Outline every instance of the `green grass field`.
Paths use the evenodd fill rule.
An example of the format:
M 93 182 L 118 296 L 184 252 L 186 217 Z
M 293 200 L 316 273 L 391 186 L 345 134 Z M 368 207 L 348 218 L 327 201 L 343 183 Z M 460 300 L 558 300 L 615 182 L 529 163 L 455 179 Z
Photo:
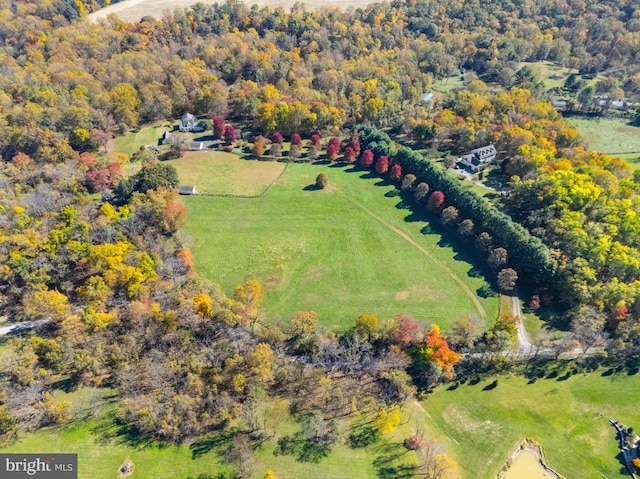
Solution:
M 619 452 L 615 429 L 609 424 L 609 418 L 617 419 L 627 425 L 636 427 L 640 426 L 640 412 L 637 407 L 635 393 L 640 387 L 640 375 L 628 376 L 622 373 L 605 377 L 598 372 L 588 375 L 581 374 L 566 378 L 561 372 L 558 379 L 540 379 L 530 385 L 525 377 L 499 377 L 496 388 L 487 387 L 493 382 L 493 378 L 474 385 L 463 385 L 454 390 L 441 387 L 422 402 L 430 417 L 424 424 L 430 434 L 447 445 L 447 451 L 459 464 L 463 478 L 492 478 L 504 461 L 508 452 L 525 438 L 530 438 L 542 444 L 548 464 L 569 479 L 597 478 L 620 479 L 627 477 L 617 456 Z
M 619 118 L 588 118 L 570 117 L 567 120 L 570 125 L 574 127 L 580 132 L 587 147 L 593 150 L 619 157 L 630 163 L 634 169 L 640 168 L 640 127 L 629 125 L 627 119 Z
M 133 130 L 125 135 L 116 138 L 111 141 L 109 148 L 109 152 L 120 152 L 125 153 L 130 156 L 142 146 L 148 146 L 152 145 L 157 146 L 159 140 L 165 131 L 170 131 L 173 127 L 173 123 L 165 121 L 156 123 L 142 127 L 138 130 Z
M 232 294 L 234 286 L 252 278 L 259 279 L 266 291 L 261 308 L 270 320 L 281 318 L 287 319 L 299 310 L 315 310 L 326 327 L 344 330 L 352 325 L 358 315 L 364 313 L 376 314 L 385 320 L 401 313 L 411 314 L 421 321 L 438 323 L 446 330 L 459 315 L 470 313 L 483 317 L 490 326 L 497 314 L 497 298 L 480 299 L 475 292 L 487 283 L 469 262 L 474 259 L 460 246 L 452 246 L 438 227 L 432 228 L 425 217 L 409 210 L 392 185 L 355 169 L 322 165 L 292 164 L 264 197 L 252 199 L 183 197 L 188 209 L 186 231 L 194 238 L 192 246 L 198 273 L 221 285 L 228 294 Z M 314 191 L 308 187 L 322 171 L 330 178 L 327 190 Z
M 222 472 L 231 475 L 233 467 L 223 462 L 230 435 L 225 432 L 192 443 L 179 446 L 168 446 L 129 435 L 115 424 L 113 415 L 116 407 L 116 398 L 112 390 L 84 388 L 69 394 L 56 394 L 56 399 L 69 399 L 76 406 L 75 418 L 70 424 L 60 427 L 42 429 L 34 433 L 20 434 L 18 439 L 0 448 L 1 453 L 78 453 L 79 479 L 105 479 L 118 477 L 118 468 L 127 461 L 132 461 L 136 467 L 132 477 L 148 479 L 195 479 L 202 474 L 214 476 Z M 374 479 L 378 476 L 374 463 L 377 458 L 387 457 L 392 453 L 404 453 L 400 459 L 384 465 L 414 464 L 416 453 L 408 453 L 401 443 L 414 432 L 415 422 L 425 420 L 425 414 L 417 404 L 412 404 L 404 410 L 402 422 L 393 432 L 380 438 L 379 442 L 366 447 L 354 449 L 347 445 L 348 436 L 352 431 L 351 424 L 369 421 L 372 416 L 339 421 L 340 439 L 318 463 L 301 461 L 293 455 L 275 455 L 278 438 L 296 433 L 302 426 L 289 415 L 287 403 L 281 399 L 270 402 L 266 426 L 276 433 L 254 449 L 254 479 L 262 479 L 267 470 L 273 470 L 277 478 L 300 479 L 321 479 L 329 477 L 339 479 Z
M 163 162 L 172 165 L 176 168 L 181 184 L 190 185 L 195 185 L 198 194 L 218 194 L 255 196 L 260 194 L 281 174 L 285 167 L 285 163 L 253 160 L 244 160 L 233 154 L 217 151 L 202 151 L 194 152 L 184 152 L 183 157 Z M 142 166 L 138 163 L 134 163 L 126 170 L 129 175 L 133 174 Z
M 119 428 L 113 423 L 113 412 L 115 408 L 113 392 L 109 390 L 82 389 L 68 395 L 56 393 L 56 399 L 70 399 L 76 408 L 77 419 L 66 426 L 42 429 L 33 433 L 21 434 L 19 439 L 0 449 L 4 453 L 78 453 L 78 479 L 105 479 L 118 477 L 118 468 L 125 462 L 131 460 L 135 465 L 134 477 L 140 478 L 177 479 L 196 478 L 199 474 L 225 472 L 231 469 L 227 466 L 221 464 L 219 458 L 211 453 L 194 459 L 188 446 L 164 446 L 154 443 L 146 444 L 137 442 L 135 438 L 120 433 Z M 103 409 L 97 416 L 88 418 L 84 415 L 86 411 L 77 410 L 80 408 Z

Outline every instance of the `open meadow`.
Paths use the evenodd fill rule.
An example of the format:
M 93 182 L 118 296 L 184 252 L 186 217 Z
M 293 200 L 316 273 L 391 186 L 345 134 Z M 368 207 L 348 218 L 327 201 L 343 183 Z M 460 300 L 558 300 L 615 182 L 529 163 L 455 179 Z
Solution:
M 628 119 L 620 118 L 598 118 L 568 117 L 567 120 L 569 124 L 577 129 L 581 134 L 585 145 L 590 149 L 614 156 L 618 157 L 630 163 L 633 169 L 640 169 L 640 127 L 630 125 Z
M 557 377 L 533 381 L 521 376 L 491 378 L 472 385 L 462 385 L 453 390 L 441 387 L 425 398 L 423 404 L 429 416 L 425 426 L 429 434 L 445 444 L 448 454 L 459 463 L 462 478 L 491 479 L 504 462 L 509 451 L 527 437 L 543 445 L 547 464 L 569 479 L 596 478 L 621 479 L 628 477 L 619 456 L 620 452 L 615 430 L 609 422 L 610 417 L 637 428 L 640 423 L 640 416 L 633 391 L 640 389 L 640 376 L 598 371 L 594 373 L 570 375 L 561 369 Z
M 75 419 L 65 426 L 44 428 L 32 433 L 20 433 L 17 439 L 0 446 L 1 453 L 78 453 L 78 479 L 105 479 L 119 477 L 118 468 L 128 460 L 134 463 L 133 477 L 155 479 L 229 479 L 234 477 L 233 467 L 223 461 L 231 442 L 231 433 L 237 425 L 232 425 L 230 429 L 188 444 L 175 446 L 142 439 L 134 432 L 118 424 L 115 416 L 117 396 L 109 389 L 82 388 L 68 394 L 58 392 L 55 398 L 70 400 L 74 406 Z M 300 479 L 321 479 L 329 477 L 337 479 L 372 479 L 382 477 L 379 473 L 380 469 L 416 464 L 415 453 L 406 451 L 401 442 L 413 433 L 416 423 L 424 421 L 425 414 L 416 402 L 402 412 L 402 423 L 370 445 L 363 447 L 352 447 L 349 443 L 349 435 L 363 430 L 361 425 L 373 419 L 370 414 L 339 420 L 340 440 L 328 450 L 326 455 L 305 458 L 295 453 L 281 454 L 278 449 L 278 439 L 286 436 L 292 437 L 303 428 L 301 423 L 291 416 L 286 401 L 276 399 L 264 404 L 261 414 L 268 412 L 262 424 L 272 432 L 264 441 L 255 441 L 252 461 L 253 479 L 263 479 L 267 470 L 272 470 L 277 478 Z M 401 459 L 392 459 L 399 453 Z
M 258 198 L 183 197 L 188 212 L 185 230 L 193 237 L 191 246 L 198 273 L 221 285 L 228 294 L 233 294 L 233 287 L 249 279 L 259 279 L 266 291 L 261 308 L 270 320 L 287 319 L 300 310 L 315 310 L 324 326 L 343 330 L 351 326 L 357 316 L 363 313 L 377 314 L 384 321 L 400 313 L 412 314 L 418 321 L 439 323 L 445 330 L 462 314 L 473 314 L 484 319 L 490 326 L 497 315 L 497 297 L 481 298 L 477 291 L 487 289 L 486 279 L 472 264 L 475 259 L 466 249 L 451 242 L 439 225 L 432 226 L 425 216 L 413 213 L 394 186 L 376 176 L 352 167 L 331 167 L 326 165 L 291 164 L 265 196 Z M 321 171 L 329 177 L 329 186 L 324 190 L 316 190 L 310 186 Z M 238 159 L 249 168 L 256 162 Z M 232 182 L 238 179 L 228 175 L 227 181 Z
M 165 11 L 171 11 L 177 8 L 185 8 L 193 5 L 197 3 L 209 4 L 220 3 L 220 0 L 124 0 L 94 12 L 87 17 L 92 21 L 97 21 L 104 18 L 113 13 L 123 20 L 129 22 L 133 22 L 138 21 L 145 16 L 149 16 L 157 18 L 161 18 Z M 351 1 L 339 0 L 322 0 L 314 2 L 294 0 L 250 0 L 245 2 L 249 7 L 255 4 L 262 6 L 269 6 L 273 8 L 280 7 L 287 10 L 298 4 L 305 6 L 308 10 L 321 7 L 340 7 L 344 8 L 353 7 L 361 7 L 375 2 L 372 0 L 355 0 Z

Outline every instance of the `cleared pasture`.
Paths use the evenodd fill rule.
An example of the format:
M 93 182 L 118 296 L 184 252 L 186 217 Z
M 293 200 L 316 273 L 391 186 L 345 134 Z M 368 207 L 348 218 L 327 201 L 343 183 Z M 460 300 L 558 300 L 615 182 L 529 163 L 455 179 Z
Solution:
M 583 141 L 588 148 L 594 150 L 614 156 L 620 157 L 631 164 L 634 169 L 640 168 L 640 127 L 631 125 L 628 119 L 620 118 L 587 118 L 571 117 L 567 119 L 570 125 L 576 128 L 582 135 Z
M 475 259 L 465 248 L 453 243 L 438 225 L 431 225 L 426 216 L 412 212 L 394 186 L 376 176 L 351 167 L 331 167 L 324 165 L 290 164 L 287 170 L 263 198 L 183 197 L 188 209 L 186 230 L 193 239 L 191 246 L 198 273 L 221 285 L 228 294 L 232 294 L 234 286 L 250 279 L 259 279 L 266 291 L 261 307 L 269 320 L 287 319 L 299 310 L 315 310 L 324 326 L 343 330 L 351 326 L 357 316 L 363 313 L 377 314 L 383 321 L 401 313 L 411 314 L 420 321 L 438 323 L 446 330 L 461 314 L 475 314 L 491 324 L 497 314 L 497 297 L 479 298 L 476 292 L 486 286 L 486 280 L 471 263 Z M 315 190 L 310 186 L 321 171 L 328 175 L 330 185 L 324 190 Z
M 463 385 L 454 390 L 442 387 L 426 397 L 423 404 L 430 417 L 425 423 L 427 431 L 446 445 L 446 451 L 459 463 L 462 478 L 492 478 L 504 461 L 508 452 L 526 437 L 542 444 L 548 465 L 567 478 L 597 478 L 622 479 L 627 477 L 618 456 L 619 452 L 615 429 L 609 424 L 609 417 L 637 427 L 640 417 L 633 392 L 640 388 L 640 375 L 608 372 L 570 375 L 571 365 L 564 370 L 561 366 L 545 375 L 555 377 L 533 381 L 521 376 L 513 377 L 508 376 L 488 379 L 473 385 Z

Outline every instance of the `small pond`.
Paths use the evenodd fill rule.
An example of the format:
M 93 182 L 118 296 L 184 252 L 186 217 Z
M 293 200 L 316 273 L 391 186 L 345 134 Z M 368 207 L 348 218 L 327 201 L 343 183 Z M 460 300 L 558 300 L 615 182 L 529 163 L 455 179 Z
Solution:
M 544 468 L 540 463 L 537 455 L 532 451 L 528 449 L 524 449 L 520 451 L 507 471 L 503 473 L 501 477 L 504 479 L 545 479 L 556 478 L 556 475 L 544 469 Z

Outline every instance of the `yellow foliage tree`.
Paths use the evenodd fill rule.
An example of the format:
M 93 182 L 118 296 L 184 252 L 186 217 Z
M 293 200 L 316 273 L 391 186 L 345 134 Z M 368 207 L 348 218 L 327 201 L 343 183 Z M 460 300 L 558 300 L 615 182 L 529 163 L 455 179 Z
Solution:
M 197 313 L 204 318 L 211 318 L 213 315 L 213 309 L 211 297 L 205 294 L 198 294 L 193 300 L 195 308 Z
M 234 291 L 234 299 L 242 305 L 246 316 L 250 319 L 257 317 L 258 309 L 262 295 L 262 285 L 256 280 L 250 280 L 245 283 L 236 287 Z

